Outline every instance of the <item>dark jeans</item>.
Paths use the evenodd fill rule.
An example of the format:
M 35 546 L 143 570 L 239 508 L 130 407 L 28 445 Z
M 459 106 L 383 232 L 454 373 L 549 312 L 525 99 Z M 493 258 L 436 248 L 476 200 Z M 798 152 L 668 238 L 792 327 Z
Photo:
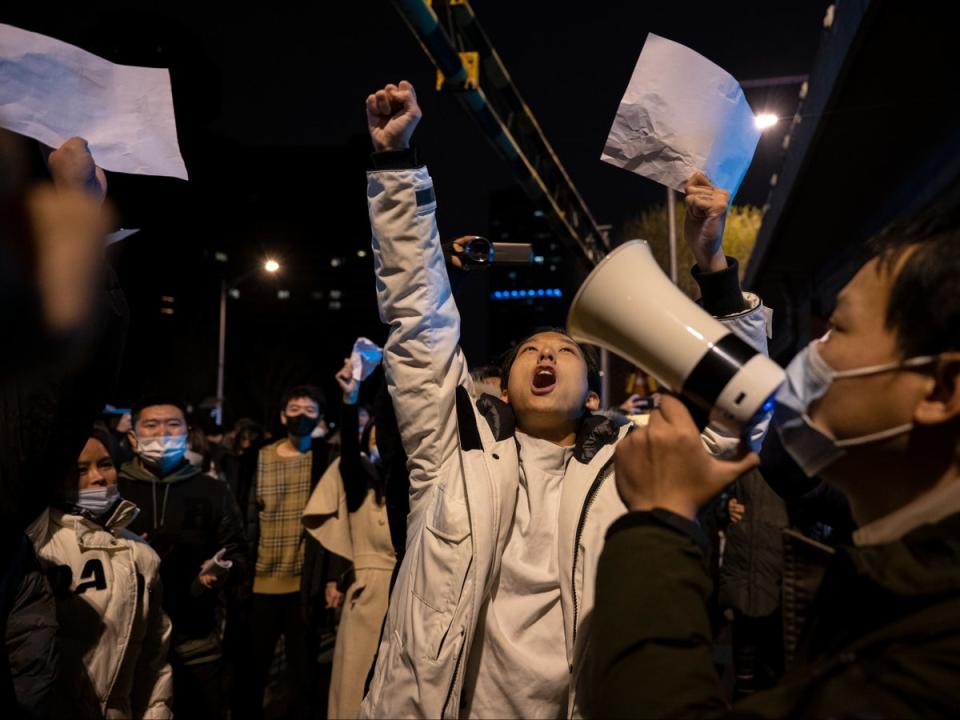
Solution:
M 219 660 L 193 665 L 184 665 L 175 657 L 171 657 L 174 688 L 174 718 L 190 718 L 219 720 L 226 717 L 226 699 L 223 689 L 221 668 L 223 663 Z
M 307 651 L 307 628 L 303 621 L 300 593 L 284 594 L 254 594 L 252 601 L 252 645 L 249 651 L 250 685 L 249 706 L 250 717 L 262 717 L 264 695 L 276 645 L 282 634 L 284 638 L 289 686 L 291 690 L 290 706 L 286 716 L 293 718 L 303 717 L 307 710 L 307 700 L 311 685 L 310 662 Z

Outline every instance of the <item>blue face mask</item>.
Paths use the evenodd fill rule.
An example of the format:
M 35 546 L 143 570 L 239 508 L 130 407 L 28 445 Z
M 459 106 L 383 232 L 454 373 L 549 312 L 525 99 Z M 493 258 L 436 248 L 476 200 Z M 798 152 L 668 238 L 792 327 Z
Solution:
M 71 504 L 90 513 L 94 517 L 98 517 L 114 506 L 121 496 L 116 485 L 93 486 L 68 494 L 67 499 Z
M 187 449 L 187 435 L 165 435 L 157 437 L 145 438 L 137 437 L 137 453 L 142 459 L 160 467 L 161 471 L 165 472 L 177 466 L 183 457 Z
M 808 477 L 813 477 L 845 455 L 846 448 L 881 441 L 909 432 L 913 427 L 913 423 L 907 423 L 872 434 L 838 440 L 827 430 L 814 425 L 808 414 L 810 406 L 825 395 L 834 381 L 841 378 L 862 377 L 930 364 L 937 356 L 920 356 L 897 362 L 838 371 L 834 370 L 820 355 L 818 347 L 821 340 L 815 340 L 797 355 L 786 369 L 786 379 L 777 394 L 773 420 L 784 447 Z

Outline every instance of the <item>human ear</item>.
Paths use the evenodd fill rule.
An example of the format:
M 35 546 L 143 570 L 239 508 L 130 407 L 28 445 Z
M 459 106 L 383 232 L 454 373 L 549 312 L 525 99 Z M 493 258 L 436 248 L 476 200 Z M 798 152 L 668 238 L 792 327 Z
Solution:
M 132 450 L 136 451 L 138 448 L 138 443 L 135 432 L 131 429 L 131 430 L 127 431 L 127 437 L 130 444 Z
M 951 353 L 942 355 L 937 362 L 925 396 L 914 410 L 914 422 L 919 425 L 935 425 L 949 422 L 960 416 L 960 353 Z
M 585 408 L 590 411 L 596 411 L 600 409 L 600 397 L 596 392 L 590 391 L 587 396 L 584 405 Z
M 280 415 L 280 421 L 282 425 L 286 426 L 287 422 L 285 413 L 282 410 L 279 415 Z
M 500 397 L 501 401 L 502 401 L 509 404 L 509 400 L 508 393 L 506 389 L 502 389 L 501 392 Z

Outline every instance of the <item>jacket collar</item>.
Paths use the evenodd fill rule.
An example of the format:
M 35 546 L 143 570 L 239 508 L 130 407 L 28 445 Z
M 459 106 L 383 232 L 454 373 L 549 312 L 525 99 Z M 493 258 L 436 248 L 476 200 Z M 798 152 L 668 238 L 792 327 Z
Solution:
M 122 466 L 120 470 L 120 477 L 131 480 L 143 482 L 175 483 L 190 479 L 202 473 L 202 469 L 191 464 L 185 458 L 173 469 L 162 477 L 158 477 L 144 467 L 139 458 L 135 458 Z
M 121 499 L 107 512 L 99 518 L 94 518 L 85 512 L 58 510 L 53 510 L 53 518 L 57 523 L 66 527 L 73 527 L 81 546 L 92 547 L 99 547 L 105 544 L 96 536 L 100 533 L 106 532 L 115 537 L 119 537 L 127 527 L 138 515 L 141 510 L 130 500 Z
M 620 429 L 629 421 L 614 414 L 588 413 L 582 420 L 575 439 L 574 459 L 587 465 L 603 447 L 616 441 L 620 434 Z M 476 401 L 476 406 L 486 421 L 496 440 L 500 441 L 514 436 L 516 431 L 516 418 L 510 405 L 490 395 L 483 394 Z
M 892 542 L 899 539 L 915 529 L 923 525 L 937 522 L 960 511 L 960 479 L 933 489 L 921 495 L 901 508 L 858 529 L 853 535 L 854 543 L 859 546 L 873 545 Z
M 884 544 L 849 548 L 842 550 L 856 572 L 887 591 L 902 597 L 919 597 L 960 592 L 960 511 L 943 519 L 939 522 L 924 524 L 895 541 Z

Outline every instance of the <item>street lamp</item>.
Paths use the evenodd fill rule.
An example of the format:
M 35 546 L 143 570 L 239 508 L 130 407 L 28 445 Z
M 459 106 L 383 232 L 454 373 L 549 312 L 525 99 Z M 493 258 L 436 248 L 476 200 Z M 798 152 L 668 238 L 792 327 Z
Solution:
M 237 287 L 243 282 L 248 279 L 256 272 L 257 268 L 254 268 L 229 283 L 225 277 L 221 282 L 220 305 L 219 338 L 217 386 L 216 399 L 216 405 L 214 413 L 216 423 L 222 426 L 224 395 L 225 350 L 227 299 L 229 290 Z M 268 257 L 261 268 L 268 273 L 273 274 L 278 272 L 281 266 L 277 260 Z
M 774 114 L 770 113 L 761 113 L 756 115 L 754 119 L 756 128 L 762 131 L 766 130 L 776 125 L 778 121 L 778 117 Z

